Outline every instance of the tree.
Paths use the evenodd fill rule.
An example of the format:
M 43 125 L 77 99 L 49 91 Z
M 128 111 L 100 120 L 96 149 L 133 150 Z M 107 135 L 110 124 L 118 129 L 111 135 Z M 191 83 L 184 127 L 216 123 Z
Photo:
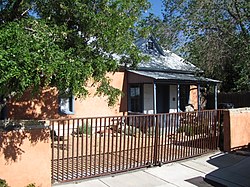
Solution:
M 106 72 L 115 72 L 119 67 L 125 63 L 129 65 L 134 66 L 144 58 L 133 43 L 135 39 L 135 34 L 141 33 L 145 28 L 137 28 L 136 24 L 140 19 L 140 15 L 150 6 L 146 0 L 130 0 L 126 1 L 118 0 L 48 0 L 44 1 L 40 0 L 2 0 L 0 10 L 0 71 L 1 75 L 0 80 L 0 95 L 8 96 L 12 94 L 21 95 L 29 88 L 36 93 L 45 87 L 52 86 L 56 87 L 61 91 L 70 90 L 70 94 L 74 94 L 77 97 L 83 97 L 87 96 L 88 92 L 86 85 L 88 81 L 92 81 L 97 87 L 97 94 L 108 96 L 109 105 L 113 105 L 121 92 L 117 89 L 109 85 L 110 81 L 106 76 Z
M 172 40 L 176 42 L 181 50 L 181 54 L 186 56 L 188 60 L 200 67 L 204 70 L 206 76 L 221 80 L 222 82 L 220 89 L 225 92 L 250 90 L 250 47 L 249 43 L 250 37 L 250 2 L 243 0 L 227 0 L 217 1 L 205 0 L 201 1 L 189 0 L 165 0 L 163 1 L 165 8 L 163 22 L 168 25 L 172 32 L 177 33 Z

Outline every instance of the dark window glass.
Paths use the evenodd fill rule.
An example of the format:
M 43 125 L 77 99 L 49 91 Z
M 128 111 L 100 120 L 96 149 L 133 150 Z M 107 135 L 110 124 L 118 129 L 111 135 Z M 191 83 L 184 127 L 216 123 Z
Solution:
M 130 110 L 133 112 L 142 112 L 142 96 L 141 89 L 140 85 L 134 85 L 130 87 L 130 106 L 131 106 Z

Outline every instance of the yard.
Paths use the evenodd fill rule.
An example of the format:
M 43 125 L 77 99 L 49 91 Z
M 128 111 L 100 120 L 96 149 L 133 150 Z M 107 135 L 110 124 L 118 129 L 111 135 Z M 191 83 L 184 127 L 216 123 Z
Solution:
M 54 136 L 52 144 L 52 179 L 55 181 L 65 181 L 103 175 L 120 172 L 143 167 L 149 167 L 153 165 L 161 165 L 161 164 L 190 157 L 204 153 L 216 148 L 218 138 L 216 134 L 211 133 L 211 130 L 205 126 L 202 128 L 197 124 L 184 121 L 191 119 L 186 118 L 177 126 L 174 122 L 177 116 L 166 122 L 166 116 L 160 116 L 158 125 L 155 126 L 147 124 L 152 124 L 155 117 L 136 116 L 131 120 L 135 123 L 126 124 L 121 127 L 117 127 L 117 122 L 105 123 L 108 119 L 94 119 L 90 124 L 83 120 L 79 123 L 79 119 L 75 121 L 70 121 L 63 123 L 54 124 L 54 129 L 61 129 L 60 136 Z M 86 127 L 80 125 L 91 124 Z M 100 125 L 96 125 L 98 120 Z M 160 124 L 167 123 L 164 125 Z

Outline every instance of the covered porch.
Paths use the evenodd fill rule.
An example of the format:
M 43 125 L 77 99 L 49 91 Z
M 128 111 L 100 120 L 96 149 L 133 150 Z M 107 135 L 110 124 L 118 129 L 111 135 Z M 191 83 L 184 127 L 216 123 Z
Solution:
M 182 112 L 186 111 L 185 107 L 188 105 L 192 106 L 194 110 L 200 111 L 201 110 L 206 109 L 206 96 L 207 92 L 212 90 L 214 97 L 214 104 L 213 102 L 214 109 L 217 109 L 217 102 L 218 84 L 221 82 L 219 81 L 194 75 L 188 72 L 184 73 L 175 71 L 169 72 L 164 71 L 134 70 L 127 70 L 128 94 L 128 112 L 133 114 L 138 113 L 148 114 L 167 113 Z

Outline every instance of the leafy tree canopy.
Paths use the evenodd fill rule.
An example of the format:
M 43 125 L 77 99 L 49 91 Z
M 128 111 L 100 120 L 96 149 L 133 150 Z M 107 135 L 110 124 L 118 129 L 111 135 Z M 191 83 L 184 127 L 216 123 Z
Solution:
M 165 30 L 172 37 L 165 42 L 165 45 L 180 51 L 182 55 L 185 55 L 189 61 L 204 69 L 205 75 L 222 81 L 220 90 L 225 92 L 236 91 L 241 91 L 250 90 L 250 47 L 249 43 L 250 39 L 250 1 L 242 0 L 205 0 L 201 1 L 197 0 L 163 0 L 165 9 L 163 13 L 164 17 L 162 24 L 166 25 Z M 174 46 L 166 42 L 174 43 Z
M 0 0 L 0 39 L 0 95 L 8 96 L 13 93 L 17 95 L 22 95 L 25 90 L 30 89 L 36 92 L 45 87 L 54 86 L 62 91 L 70 89 L 71 93 L 78 97 L 85 97 L 88 93 L 86 83 L 91 79 L 97 87 L 97 94 L 108 96 L 108 100 L 110 105 L 114 104 L 120 91 L 110 86 L 110 80 L 105 77 L 107 72 L 113 72 L 117 70 L 121 64 L 125 63 L 134 66 L 144 58 L 133 44 L 136 35 L 145 33 L 145 29 L 137 25 L 143 12 L 149 8 L 147 0 L 73 0 Z

